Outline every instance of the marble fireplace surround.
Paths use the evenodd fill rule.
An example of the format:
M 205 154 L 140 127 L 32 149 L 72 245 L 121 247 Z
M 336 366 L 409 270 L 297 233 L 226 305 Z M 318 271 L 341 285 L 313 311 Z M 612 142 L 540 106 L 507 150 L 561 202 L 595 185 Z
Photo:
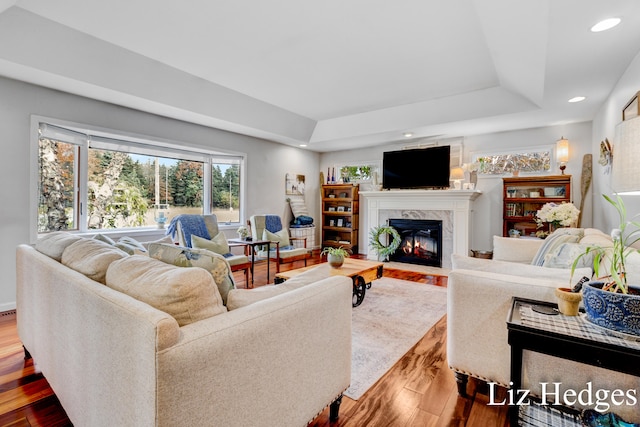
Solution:
M 386 225 L 389 218 L 440 220 L 443 222 L 442 268 L 451 268 L 451 253 L 468 255 L 470 247 L 470 227 L 473 202 L 482 192 L 477 190 L 390 190 L 388 191 L 363 191 L 359 193 L 361 198 L 360 215 L 361 248 L 369 259 L 377 259 L 377 255 L 368 245 L 370 229 L 379 225 Z

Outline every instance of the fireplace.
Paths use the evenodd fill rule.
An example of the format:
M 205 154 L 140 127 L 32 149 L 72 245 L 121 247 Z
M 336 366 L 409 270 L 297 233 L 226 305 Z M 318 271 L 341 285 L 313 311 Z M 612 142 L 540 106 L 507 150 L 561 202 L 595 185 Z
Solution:
M 389 225 L 396 229 L 400 235 L 401 239 L 400 247 L 390 257 L 390 261 L 404 262 L 438 267 L 442 267 L 442 221 L 438 220 L 414 219 L 389 219 Z

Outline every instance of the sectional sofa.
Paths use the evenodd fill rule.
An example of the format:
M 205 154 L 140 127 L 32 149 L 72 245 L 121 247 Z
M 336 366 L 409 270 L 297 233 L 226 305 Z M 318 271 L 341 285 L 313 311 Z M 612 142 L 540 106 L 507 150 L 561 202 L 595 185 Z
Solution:
M 285 287 L 266 286 L 255 290 L 226 288 L 224 300 L 214 273 L 204 268 L 177 266 L 146 255 L 130 255 L 108 243 L 66 234 L 54 234 L 55 238 L 17 247 L 17 323 L 19 336 L 27 352 L 52 387 L 73 424 L 80 426 L 304 426 L 330 404 L 332 417 L 337 417 L 342 392 L 349 386 L 351 355 L 351 280 L 344 277 L 319 278 L 312 272 L 301 279 L 288 281 Z M 205 260 L 207 252 L 192 253 L 182 261 Z M 168 244 L 163 255 L 174 249 Z

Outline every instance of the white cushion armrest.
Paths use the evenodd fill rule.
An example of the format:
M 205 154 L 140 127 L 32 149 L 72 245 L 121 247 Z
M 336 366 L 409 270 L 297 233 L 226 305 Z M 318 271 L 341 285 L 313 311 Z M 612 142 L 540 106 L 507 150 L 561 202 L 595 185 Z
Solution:
M 512 303 L 512 296 L 545 301 L 555 302 L 555 288 L 565 286 L 565 281 L 546 278 L 514 276 L 483 271 L 453 270 L 448 277 L 447 349 L 449 364 L 454 369 L 504 384 L 509 384 L 510 348 L 508 343 L 506 323 L 507 315 Z

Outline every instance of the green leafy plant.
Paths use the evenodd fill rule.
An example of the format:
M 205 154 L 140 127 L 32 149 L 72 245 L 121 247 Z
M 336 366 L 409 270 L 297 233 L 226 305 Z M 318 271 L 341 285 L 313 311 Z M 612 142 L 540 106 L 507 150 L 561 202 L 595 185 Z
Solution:
M 328 255 L 341 256 L 347 259 L 350 255 L 349 251 L 341 246 L 339 247 L 324 247 L 321 253 L 323 255 Z
M 640 222 L 627 220 L 627 213 L 625 205 L 621 197 L 617 195 L 615 200 L 605 195 L 602 196 L 617 210 L 619 218 L 619 228 L 612 229 L 611 236 L 613 242 L 612 246 L 607 247 L 595 246 L 590 246 L 581 254 L 575 259 L 572 265 L 572 276 L 582 257 L 593 256 L 593 271 L 596 278 L 604 280 L 605 283 L 602 289 L 612 292 L 629 293 L 629 287 L 627 282 L 626 267 L 626 261 L 630 254 L 640 251 L 631 246 L 640 240 Z

